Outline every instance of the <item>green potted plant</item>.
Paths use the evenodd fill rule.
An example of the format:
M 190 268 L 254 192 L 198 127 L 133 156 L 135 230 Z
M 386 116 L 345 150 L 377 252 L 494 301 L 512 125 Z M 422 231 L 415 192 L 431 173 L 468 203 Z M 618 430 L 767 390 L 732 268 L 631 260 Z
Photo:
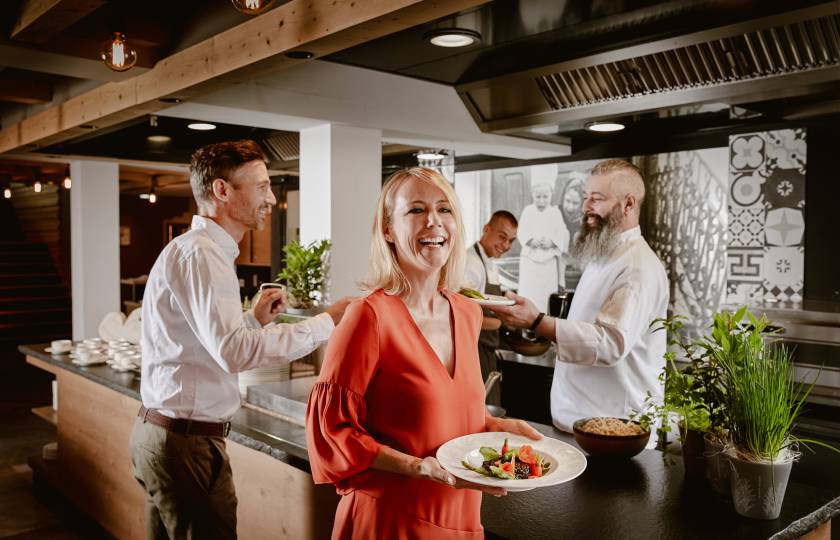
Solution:
M 669 348 L 665 355 L 666 365 L 660 377 L 664 388 L 662 404 L 655 405 L 649 398 L 648 410 L 658 417 L 660 438 L 665 439 L 670 429 L 670 419 L 675 418 L 680 430 L 683 459 L 687 477 L 694 479 L 705 476 L 714 490 L 723 496 L 729 496 L 728 463 L 721 460 L 727 432 L 727 389 L 723 382 L 724 373 L 718 359 L 724 356 L 736 365 L 741 363 L 746 350 L 758 350 L 762 349 L 769 322 L 766 318 L 756 319 L 743 307 L 734 313 L 724 310 L 714 314 L 711 334 L 695 340 L 687 340 L 682 333 L 684 317 L 679 315 L 654 321 L 653 325 L 668 332 Z M 688 364 L 681 369 L 677 368 L 677 359 Z M 752 324 L 743 323 L 745 315 L 749 315 Z
M 658 425 L 657 432 L 661 441 L 667 440 L 667 435 L 671 430 L 671 419 L 675 419 L 680 431 L 683 459 L 687 476 L 691 478 L 702 477 L 704 469 L 703 456 L 703 434 L 710 429 L 712 418 L 717 409 L 713 393 L 716 383 L 717 372 L 709 365 L 708 359 L 697 342 L 685 340 L 681 331 L 685 317 L 677 315 L 669 318 L 655 320 L 651 325 L 658 330 L 665 330 L 668 334 L 668 350 L 665 354 L 665 366 L 660 376 L 664 391 L 661 403 L 657 403 L 650 395 L 646 402 L 646 413 L 641 416 L 648 416 L 648 422 L 655 420 Z M 685 361 L 689 364 L 682 369 L 677 367 L 677 360 Z
M 285 266 L 278 274 L 276 281 L 285 280 L 289 296 L 290 313 L 306 314 L 316 310 L 325 297 L 325 291 L 330 243 L 328 240 L 320 240 L 305 246 L 296 241 L 287 244 L 283 249 L 285 255 L 284 260 Z
M 820 441 L 798 438 L 792 434 L 795 422 L 813 385 L 796 384 L 789 350 L 782 346 L 772 344 L 762 348 L 748 347 L 740 363 L 725 354 L 717 355 L 725 374 L 730 445 L 727 451 L 732 467 L 730 482 L 733 502 L 737 512 L 747 517 L 762 519 L 774 519 L 779 516 L 790 471 L 799 454 L 796 447 L 800 443 L 811 443 L 840 451 Z

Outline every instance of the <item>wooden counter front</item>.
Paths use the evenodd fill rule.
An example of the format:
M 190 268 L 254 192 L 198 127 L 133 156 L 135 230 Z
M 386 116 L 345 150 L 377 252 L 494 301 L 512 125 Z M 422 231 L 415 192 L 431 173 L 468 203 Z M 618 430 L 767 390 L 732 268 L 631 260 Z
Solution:
M 136 400 L 64 369 L 59 369 L 35 357 L 27 356 L 28 363 L 57 375 L 59 402 L 57 430 L 59 448 L 57 461 L 56 488 L 118 539 L 145 539 L 144 516 L 144 493 L 132 474 L 129 438 L 140 403 Z M 332 488 L 315 487 L 309 473 L 272 457 L 234 442 L 226 441 L 238 500 L 238 534 L 240 538 L 255 539 L 292 539 L 329 538 L 338 497 Z

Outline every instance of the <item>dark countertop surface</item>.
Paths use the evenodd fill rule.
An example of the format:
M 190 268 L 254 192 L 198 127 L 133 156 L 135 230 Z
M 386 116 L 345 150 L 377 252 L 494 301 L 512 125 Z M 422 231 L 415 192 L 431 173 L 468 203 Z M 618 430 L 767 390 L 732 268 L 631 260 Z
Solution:
M 300 426 L 251 409 L 240 408 L 231 421 L 231 429 L 229 439 L 245 446 L 270 455 L 275 458 L 294 465 L 304 470 L 309 470 L 304 428 Z M 118 372 L 105 365 L 85 367 L 74 365 L 67 355 L 53 356 L 44 351 L 48 344 L 19 346 L 19 351 L 82 376 L 120 393 L 140 401 L 140 376 L 132 372 Z
M 551 487 L 511 494 L 503 498 L 483 497 L 482 519 L 488 538 L 527 539 L 590 538 L 594 539 L 667 538 L 761 539 L 770 538 L 777 540 L 797 538 L 840 514 L 840 456 L 803 454 L 801 462 L 794 466 L 780 518 L 768 522 L 738 516 L 730 504 L 719 499 L 704 486 L 687 483 L 681 459 L 676 455 L 669 465 L 658 450 L 646 450 L 634 458 L 617 462 L 589 459 L 586 471 L 573 481 Z M 253 410 L 243 408 L 233 418 L 230 439 L 304 469 L 308 470 L 304 428 Z M 139 378 L 132 373 L 118 373 L 106 366 L 80 367 L 61 357 L 54 357 L 44 352 L 45 345 L 19 346 L 21 352 L 75 373 L 139 400 Z M 545 425 L 533 424 L 544 434 L 577 446 L 572 436 Z M 800 467 L 803 471 L 816 468 L 823 471 L 822 479 L 796 472 Z

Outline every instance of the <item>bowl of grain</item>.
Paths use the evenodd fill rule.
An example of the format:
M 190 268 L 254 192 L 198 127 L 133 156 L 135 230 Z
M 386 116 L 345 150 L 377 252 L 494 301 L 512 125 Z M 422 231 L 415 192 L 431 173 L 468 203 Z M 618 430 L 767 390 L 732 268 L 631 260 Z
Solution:
M 604 457 L 628 458 L 639 454 L 646 446 L 650 437 L 650 430 L 642 428 L 639 423 L 626 419 L 606 417 L 580 419 L 573 424 L 574 437 L 580 447 L 592 456 Z

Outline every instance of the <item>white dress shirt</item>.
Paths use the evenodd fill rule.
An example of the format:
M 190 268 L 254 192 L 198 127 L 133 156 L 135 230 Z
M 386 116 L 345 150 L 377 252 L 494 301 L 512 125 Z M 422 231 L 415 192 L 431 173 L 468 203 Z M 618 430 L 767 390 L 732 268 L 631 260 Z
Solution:
M 466 250 L 466 255 L 464 279 L 467 286 L 485 294 L 487 284 L 499 285 L 499 272 L 494 260 L 487 255 L 480 242 L 477 242 Z M 477 245 L 480 255 L 475 251 Z
M 176 238 L 163 249 L 149 274 L 142 305 L 142 365 L 141 394 L 143 405 L 171 417 L 208 421 L 222 421 L 230 418 L 241 405 L 237 372 L 271 364 L 286 363 L 308 354 L 329 337 L 335 325 L 328 314 L 322 314 L 300 323 L 261 326 L 251 311 L 243 314 L 238 279 L 233 264 L 239 252 L 237 244 L 225 230 L 210 219 L 194 215 L 190 231 Z
M 666 316 L 669 298 L 669 287 L 664 266 L 641 235 L 639 227 L 622 232 L 620 242 L 611 255 L 586 266 L 574 296 L 567 320 L 556 320 L 557 358 L 551 392 L 551 410 L 554 426 L 570 433 L 575 420 L 595 416 L 627 417 L 631 410 L 641 408 L 648 391 L 661 398 L 663 391 L 658 378 L 663 367 L 666 348 L 666 335 L 664 331 L 651 332 L 650 325 L 654 319 Z

